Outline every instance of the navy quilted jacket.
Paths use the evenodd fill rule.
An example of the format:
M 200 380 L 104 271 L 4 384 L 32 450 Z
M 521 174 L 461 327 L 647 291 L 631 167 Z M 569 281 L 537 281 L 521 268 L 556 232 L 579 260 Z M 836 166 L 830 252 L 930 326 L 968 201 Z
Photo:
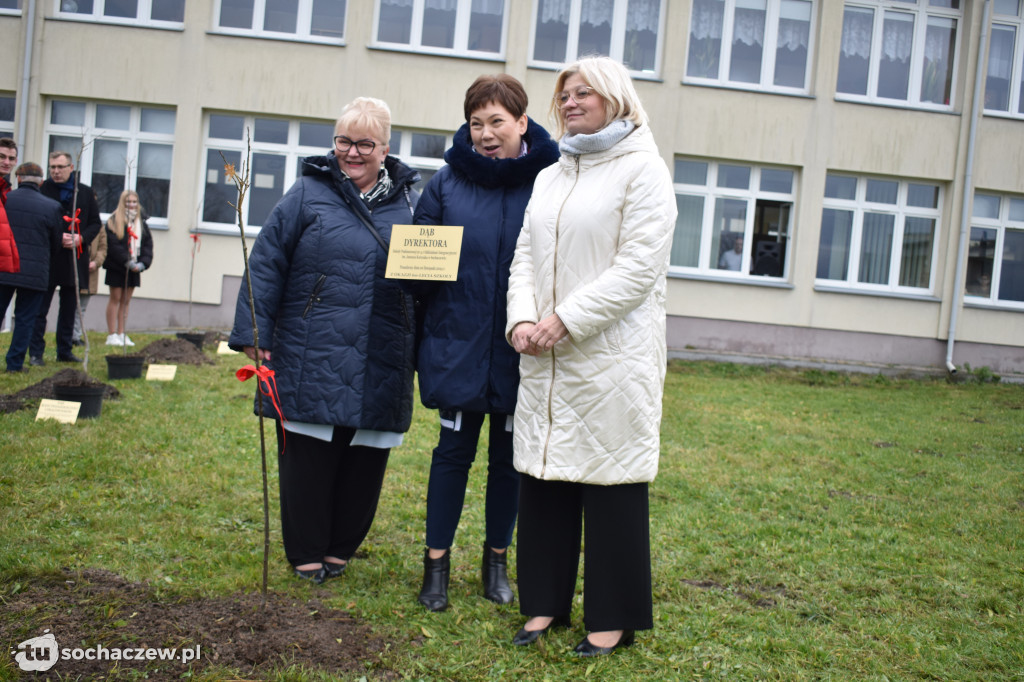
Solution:
M 515 409 L 519 377 L 519 357 L 505 339 L 506 301 L 510 266 L 536 174 L 559 159 L 558 147 L 543 128 L 530 119 L 524 136 L 529 152 L 521 158 L 494 160 L 473 152 L 468 124 L 464 124 L 455 134 L 452 147 L 444 154 L 447 164 L 430 179 L 417 206 L 415 223 L 464 226 L 462 247 L 457 281 L 431 284 L 418 289 L 424 309 L 417 367 L 422 402 L 426 407 L 512 414 Z
M 283 413 L 287 420 L 404 433 L 411 424 L 414 362 L 414 300 L 393 280 L 384 279 L 387 253 L 354 211 L 371 220 L 380 236 L 388 242 L 392 223 L 410 224 L 416 196 L 410 188 L 420 175 L 391 156 L 385 162 L 394 184 L 392 192 L 370 212 L 352 182 L 342 175 L 331 150 L 328 155 L 305 158 L 302 177 L 285 194 L 271 212 L 253 246 L 249 261 L 261 347 L 270 351 Z M 254 344 L 247 291 L 243 282 L 229 345 L 237 350 Z M 273 415 L 273 409 L 265 404 L 264 412 Z

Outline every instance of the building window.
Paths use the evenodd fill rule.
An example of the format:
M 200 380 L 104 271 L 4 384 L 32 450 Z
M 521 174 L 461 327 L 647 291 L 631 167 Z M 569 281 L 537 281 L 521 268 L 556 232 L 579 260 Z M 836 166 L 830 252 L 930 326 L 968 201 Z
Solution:
M 531 65 L 557 67 L 588 55 L 606 55 L 622 62 L 631 71 L 638 74 L 654 75 L 660 71 L 660 54 L 661 20 L 664 15 L 663 0 L 537 0 L 532 36 Z
M 794 199 L 795 174 L 793 170 L 689 159 L 676 159 L 674 177 L 678 215 L 670 261 L 673 270 L 679 274 L 701 274 L 758 280 L 765 278 L 782 278 L 786 276 Z
M 445 163 L 443 157 L 445 150 L 451 146 L 453 135 L 442 133 L 392 128 L 391 138 L 389 144 L 389 154 L 400 158 L 404 163 L 420 172 L 421 181 L 414 187 L 419 190 L 423 189 L 427 182 Z
M 694 0 L 691 17 L 687 66 L 687 81 L 719 83 L 754 89 L 806 92 L 807 88 L 811 26 L 814 7 L 812 0 Z
M 14 137 L 14 122 L 16 97 L 13 95 L 0 94 L 0 137 Z
M 1024 117 L 1024 34 L 1024 9 L 1021 0 L 995 0 L 994 6 L 987 76 L 985 87 L 985 111 L 1006 113 L 1016 117 Z
M 882 103 L 899 103 L 927 108 L 950 109 L 956 63 L 957 30 L 961 16 L 960 0 L 865 0 L 858 2 L 847 2 L 845 6 L 839 60 L 837 94 L 842 99 Z
M 344 39 L 346 0 L 216 0 L 215 8 L 216 28 L 217 32 L 241 35 L 297 39 L 305 41 L 339 43 Z
M 0 15 L 19 15 L 22 7 L 22 0 L 0 0 Z
M 936 228 L 940 221 L 941 188 L 934 184 L 876 178 L 858 177 L 829 173 L 826 178 L 816 278 L 818 283 L 860 289 L 918 294 L 932 292 L 937 243 Z
M 393 47 L 437 54 L 465 55 L 486 58 L 500 58 L 504 53 L 504 29 L 507 5 L 503 0 L 378 0 L 375 31 L 375 45 Z
M 185 0 L 56 0 L 58 17 L 107 23 L 122 23 L 131 25 L 170 28 L 179 28 L 183 27 Z
M 981 193 L 975 194 L 966 273 L 965 296 L 972 300 L 1004 304 L 1024 309 L 1024 198 Z
M 45 131 L 48 151 L 64 151 L 71 154 L 82 182 L 92 187 L 96 194 L 100 210 L 104 217 L 114 211 L 122 190 L 131 189 L 136 191 L 147 214 L 156 224 L 167 223 L 175 123 L 175 110 L 171 109 L 117 103 L 52 100 L 49 104 L 49 116 Z
M 334 124 L 328 121 L 291 121 L 284 119 L 254 117 L 237 114 L 212 113 L 207 116 L 204 151 L 205 163 L 202 222 L 205 227 L 237 228 L 237 216 L 233 205 L 238 201 L 234 182 L 225 175 L 225 161 L 240 169 L 249 137 L 251 146 L 250 189 L 241 208 L 248 228 L 258 228 L 264 223 L 271 210 L 302 172 L 301 161 L 304 157 L 323 154 L 332 147 Z

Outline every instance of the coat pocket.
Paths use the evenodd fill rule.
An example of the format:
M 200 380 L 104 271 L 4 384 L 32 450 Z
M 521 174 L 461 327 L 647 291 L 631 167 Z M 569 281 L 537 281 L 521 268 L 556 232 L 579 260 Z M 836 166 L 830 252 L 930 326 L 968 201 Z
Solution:
M 314 305 L 320 301 L 319 295 L 324 285 L 326 278 L 326 274 L 320 274 L 316 281 L 302 313 L 302 318 L 305 319 L 311 311 Z

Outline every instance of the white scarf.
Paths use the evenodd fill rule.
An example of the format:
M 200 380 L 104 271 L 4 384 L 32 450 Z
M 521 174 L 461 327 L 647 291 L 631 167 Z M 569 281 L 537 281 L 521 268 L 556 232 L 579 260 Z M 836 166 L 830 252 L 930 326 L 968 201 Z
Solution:
M 635 129 L 636 125 L 630 121 L 619 119 L 609 124 L 604 128 L 592 134 L 565 134 L 559 144 L 560 151 L 566 154 L 575 155 L 597 152 L 607 150 L 623 139 Z

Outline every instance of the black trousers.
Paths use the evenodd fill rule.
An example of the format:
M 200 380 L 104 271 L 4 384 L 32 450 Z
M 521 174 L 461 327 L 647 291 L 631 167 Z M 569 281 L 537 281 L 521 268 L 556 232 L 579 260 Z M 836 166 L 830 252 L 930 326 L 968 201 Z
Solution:
M 348 561 L 368 534 L 376 512 L 390 450 L 349 445 L 355 429 L 335 427 L 333 440 L 329 442 L 292 432 L 283 433 L 284 451 L 278 456 L 282 533 L 287 560 L 294 566 L 322 562 L 327 555 Z M 277 421 L 278 446 L 282 443 L 282 429 Z
M 59 290 L 59 305 L 56 332 L 57 359 L 70 357 L 72 353 L 72 339 L 75 317 L 77 313 L 77 304 L 74 285 L 60 285 Z M 44 335 L 47 322 L 47 317 L 52 301 L 53 296 L 57 287 L 50 287 L 42 299 L 37 315 L 29 348 L 29 356 L 35 358 L 42 358 L 45 350 L 45 342 Z
M 564 617 L 570 614 L 575 587 L 582 537 L 584 558 L 584 626 L 589 632 L 624 629 L 640 630 L 653 628 L 650 552 L 648 483 L 603 486 L 559 481 L 544 481 L 523 474 L 520 485 L 520 505 L 517 540 L 517 577 L 522 615 Z

